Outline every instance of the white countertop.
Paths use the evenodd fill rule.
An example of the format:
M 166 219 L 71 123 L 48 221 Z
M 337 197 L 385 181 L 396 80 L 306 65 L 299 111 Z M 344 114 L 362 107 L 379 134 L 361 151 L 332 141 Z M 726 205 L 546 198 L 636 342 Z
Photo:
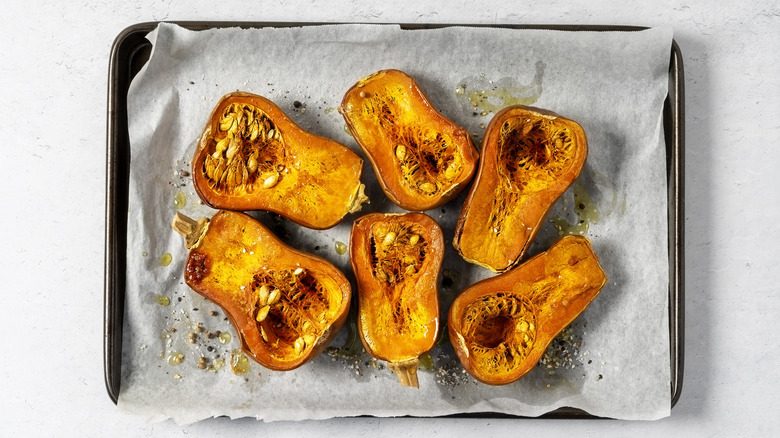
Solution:
M 346 0 L 323 2 L 258 1 L 247 7 L 236 1 L 153 2 L 149 5 L 94 0 L 76 3 L 42 0 L 4 5 L 0 44 L 5 59 L 0 63 L 0 118 L 8 139 L 4 141 L 0 198 L 3 202 L 2 252 L 0 268 L 5 316 L 0 319 L 6 353 L 0 371 L 0 435 L 235 436 L 248 433 L 290 437 L 303 434 L 403 436 L 467 435 L 622 436 L 637 432 L 648 435 L 725 436 L 766 436 L 780 433 L 775 411 L 780 395 L 775 386 L 780 377 L 780 361 L 776 352 L 780 295 L 774 259 L 780 240 L 780 184 L 775 173 L 780 161 L 780 149 L 774 144 L 780 136 L 780 10 L 777 0 L 738 2 L 603 2 L 520 2 L 414 1 L 369 3 Z M 685 229 L 685 370 L 681 397 L 670 417 L 656 422 L 469 419 L 390 419 L 368 418 L 268 424 L 249 419 L 214 419 L 182 427 L 170 421 L 152 424 L 118 410 L 106 393 L 103 376 L 103 284 L 106 174 L 106 102 L 109 52 L 115 36 L 130 24 L 161 20 L 458 23 L 671 25 L 683 55 L 685 74 Z

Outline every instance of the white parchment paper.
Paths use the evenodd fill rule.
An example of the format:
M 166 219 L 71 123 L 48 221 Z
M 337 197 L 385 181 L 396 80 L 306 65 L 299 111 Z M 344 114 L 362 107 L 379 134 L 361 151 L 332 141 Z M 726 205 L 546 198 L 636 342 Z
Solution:
M 213 416 L 254 417 L 269 421 L 361 415 L 390 416 L 403 415 L 426 416 L 481 412 L 537 416 L 561 407 L 576 407 L 594 415 L 626 419 L 655 419 L 670 415 L 670 374 L 668 312 L 667 201 L 662 107 L 667 91 L 672 30 L 661 27 L 638 32 L 577 32 L 457 27 L 408 31 L 392 25 L 345 25 L 252 29 L 223 29 L 194 32 L 163 23 L 148 37 L 153 44 L 152 57 L 133 81 L 127 98 L 131 147 L 127 273 L 120 407 L 155 421 L 170 418 L 185 424 Z M 197 219 L 215 213 L 199 202 L 188 173 L 196 144 L 214 104 L 226 93 L 240 90 L 268 96 L 305 129 L 336 140 L 360 152 L 336 109 L 345 91 L 360 78 L 384 68 L 398 68 L 415 77 L 434 105 L 449 118 L 468 129 L 479 145 L 486 124 L 498 108 L 515 102 L 549 109 L 581 123 L 589 140 L 589 157 L 579 180 L 558 202 L 530 252 L 544 251 L 562 233 L 581 233 L 590 238 L 610 281 L 587 310 L 551 346 L 546 357 L 532 372 L 513 384 L 497 387 L 480 384 L 463 371 L 445 336 L 421 363 L 419 390 L 402 387 L 385 364 L 371 359 L 355 341 L 350 320 L 327 352 L 295 371 L 271 372 L 254 363 L 230 363 L 241 355 L 233 330 L 218 307 L 189 290 L 180 277 L 187 252 L 181 239 L 168 225 L 177 210 Z M 363 168 L 371 204 L 331 230 L 311 231 L 264 212 L 252 213 L 293 246 L 328 259 L 353 278 L 347 255 L 334 250 L 338 243 L 348 243 L 351 220 L 369 211 L 399 211 L 380 190 L 369 164 Z M 469 284 L 493 274 L 462 261 L 448 244 L 440 290 L 443 320 L 453 298 Z M 464 194 L 430 213 L 441 224 L 449 243 Z

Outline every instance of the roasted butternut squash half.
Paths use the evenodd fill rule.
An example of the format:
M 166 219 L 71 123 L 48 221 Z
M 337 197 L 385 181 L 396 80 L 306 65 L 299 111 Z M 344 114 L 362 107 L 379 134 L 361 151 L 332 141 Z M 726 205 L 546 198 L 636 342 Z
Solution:
M 454 246 L 464 259 L 497 272 L 507 271 L 518 263 L 540 228 L 549 211 L 555 202 L 578 177 L 587 157 L 587 142 L 585 133 L 579 124 L 546 110 L 522 106 L 511 106 L 497 113 L 486 128 L 478 173 L 462 209 L 455 231 Z
M 532 258 L 512 270 L 476 283 L 463 291 L 454 301 L 450 309 L 448 323 L 450 341 L 464 368 L 476 379 L 487 384 L 502 385 L 515 381 L 530 371 L 541 358 L 550 342 L 578 316 L 599 293 L 607 279 L 587 239 L 580 236 L 568 236 L 561 239 L 547 251 Z
M 214 108 L 199 142 L 192 164 L 194 186 L 201 199 L 208 205 L 218 209 L 241 210 L 265 210 L 274 212 L 304 226 L 315 229 L 329 228 L 341 221 L 346 214 L 358 211 L 365 200 L 364 187 L 360 180 L 363 162 L 360 157 L 344 145 L 301 129 L 279 108 L 266 98 L 248 93 L 236 92 L 224 96 Z
M 221 210 L 210 219 L 196 221 L 179 214 L 174 219 L 172 227 L 185 237 L 189 253 L 185 266 L 184 277 L 186 284 L 195 291 L 222 307 L 232 323 L 245 352 L 263 366 L 273 370 L 285 371 L 299 367 L 323 351 L 335 336 L 347 318 L 351 296 L 350 283 L 341 271 L 325 260 L 287 246 L 258 221 L 244 213 Z
M 440 227 L 433 219 L 423 213 L 391 214 L 374 213 L 363 216 L 354 222 L 350 242 L 350 259 L 357 280 L 358 298 L 358 330 L 365 348 L 374 357 L 386 361 L 404 386 L 418 387 L 417 369 L 420 355 L 429 351 L 435 344 L 439 331 L 439 305 L 437 284 L 444 253 L 443 235 Z
M 413 78 L 398 70 L 383 70 L 362 79 L 348 90 L 339 109 L 345 120 L 350 131 L 371 162 L 381 187 L 392 202 L 407 210 L 420 211 L 431 209 L 443 204 L 458 195 L 472 178 L 479 156 L 467 131 L 446 118 L 435 109 Z

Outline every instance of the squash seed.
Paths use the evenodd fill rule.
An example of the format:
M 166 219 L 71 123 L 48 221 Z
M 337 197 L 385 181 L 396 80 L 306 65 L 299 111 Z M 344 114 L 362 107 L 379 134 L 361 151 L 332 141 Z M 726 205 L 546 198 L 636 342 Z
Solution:
M 219 182 L 221 181 L 226 167 L 224 161 L 220 160 L 217 164 L 215 169 L 214 171 L 213 178 L 215 182 Z
M 436 188 L 435 184 L 434 184 L 430 182 L 426 182 L 420 185 L 420 190 L 424 192 L 429 194 L 435 192 Z
M 391 231 L 386 234 L 384 239 L 383 240 L 383 246 L 387 246 L 391 244 L 395 241 L 396 237 L 396 233 Z
M 238 139 L 237 141 L 234 137 L 230 142 L 228 149 L 227 147 L 226 157 L 228 161 L 231 161 L 235 156 L 239 150 L 240 145 Z
M 445 170 L 444 175 L 444 177 L 450 180 L 454 178 L 457 174 L 458 170 L 457 165 L 455 162 L 451 162 Z
M 303 350 L 305 346 L 305 342 L 303 338 L 299 337 L 294 343 L 294 348 L 296 353 L 301 353 Z
M 221 153 L 227 150 L 231 140 L 229 136 L 226 136 L 226 137 L 217 142 L 216 146 L 215 147 L 215 151 Z
M 216 167 L 214 163 L 214 161 L 211 156 L 207 156 L 204 165 L 206 175 L 210 178 L 213 179 Z
M 406 156 L 406 146 L 400 144 L 396 146 L 395 150 L 395 154 L 398 159 L 399 160 L 403 160 Z
M 256 171 L 258 167 L 258 163 L 255 154 L 254 154 L 249 157 L 249 158 L 246 164 L 246 169 L 250 174 L 255 172 Z
M 281 293 L 277 288 L 269 293 L 266 304 L 270 306 L 276 303 L 280 300 L 281 294 Z
M 527 322 L 523 320 L 518 325 L 519 330 L 523 332 L 525 332 L 528 330 L 529 326 Z
M 227 169 L 227 172 L 226 183 L 231 186 L 237 185 L 235 183 L 235 178 L 236 174 L 235 170 L 233 166 L 232 166 Z
M 263 188 L 270 188 L 276 185 L 280 176 L 276 172 L 265 177 L 263 181 Z
M 263 306 L 267 305 L 269 300 L 270 292 L 271 292 L 269 286 L 268 286 L 264 284 L 258 290 L 258 299 L 257 301 L 258 305 Z
M 220 123 L 219 127 L 221 131 L 228 131 L 232 129 L 236 121 L 234 117 L 232 115 L 228 115 L 221 120 Z
M 249 172 L 247 168 L 247 167 L 240 163 L 239 162 L 239 166 L 241 169 L 240 175 L 237 179 L 239 180 L 237 184 L 244 184 L 248 182 L 249 176 Z
M 264 321 L 267 317 L 269 313 L 270 309 L 270 306 L 266 305 L 259 310 L 256 319 L 259 323 L 260 322 Z

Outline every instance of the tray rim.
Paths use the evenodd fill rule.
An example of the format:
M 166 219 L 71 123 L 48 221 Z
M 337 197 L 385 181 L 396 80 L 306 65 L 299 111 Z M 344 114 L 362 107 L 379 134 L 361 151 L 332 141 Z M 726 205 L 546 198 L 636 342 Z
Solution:
M 120 252 L 117 247 L 126 232 L 126 212 L 119 211 L 117 203 L 122 201 L 123 193 L 117 191 L 129 172 L 129 150 L 120 150 L 118 135 L 127 135 L 126 101 L 128 88 L 133 76 L 130 70 L 132 58 L 142 46 L 151 44 L 144 38 L 163 21 L 148 21 L 131 25 L 122 30 L 113 41 L 109 57 L 107 96 L 107 132 L 104 265 L 104 332 L 103 347 L 104 379 L 109 398 L 117 405 L 121 383 L 122 338 L 125 289 L 124 276 L 125 260 L 124 246 Z M 681 395 L 684 365 L 684 134 L 684 76 L 682 52 L 676 40 L 672 39 L 669 70 L 669 89 L 664 104 L 664 125 L 666 136 L 669 238 L 668 245 L 670 270 L 669 295 L 670 364 L 671 409 L 675 407 Z M 164 21 L 191 30 L 200 30 L 231 27 L 252 28 L 275 27 L 294 27 L 347 24 L 397 25 L 404 29 L 430 29 L 450 27 L 481 27 L 515 29 L 555 30 L 577 32 L 632 32 L 649 29 L 644 26 L 624 25 L 508 24 L 406 23 L 312 22 L 214 21 Z M 538 417 L 530 417 L 492 412 L 456 414 L 444 417 L 516 418 L 600 418 L 578 409 L 564 407 Z M 119 158 L 128 158 L 124 162 L 126 169 L 119 163 Z

